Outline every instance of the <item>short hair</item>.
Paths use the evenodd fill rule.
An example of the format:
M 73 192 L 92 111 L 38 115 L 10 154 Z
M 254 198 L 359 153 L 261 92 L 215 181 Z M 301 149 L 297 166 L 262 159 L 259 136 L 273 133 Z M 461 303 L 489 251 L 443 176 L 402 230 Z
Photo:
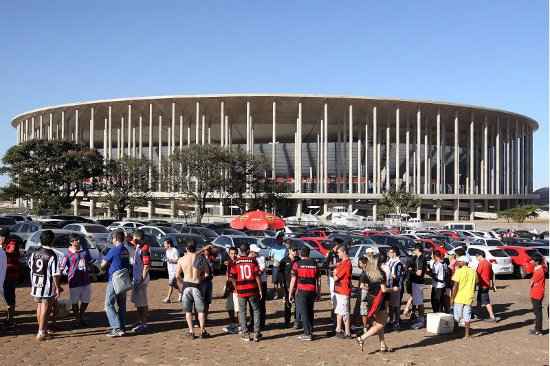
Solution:
M 164 241 L 164 242 L 169 244 L 170 247 L 174 247 L 174 243 L 172 239 L 170 238 L 166 238 Z
M 483 251 L 481 250 L 477 252 L 476 255 L 476 256 L 478 255 L 484 258 L 486 257 L 486 253 Z
M 459 247 L 455 249 L 455 254 L 458 258 L 458 256 L 462 256 L 465 255 L 465 249 L 463 247 Z
M 544 262 L 544 258 L 540 255 L 535 255 L 532 257 L 534 261 L 537 265 L 542 265 Z
M 114 232 L 113 236 L 117 242 L 123 242 L 125 239 L 125 233 L 122 229 L 118 229 Z
M 238 252 L 238 249 L 235 247 L 230 247 L 228 250 L 228 252 L 235 251 L 233 252 Z
M 341 245 L 337 247 L 336 251 L 341 250 L 345 253 L 347 254 L 347 247 L 345 245 Z
M 392 251 L 396 253 L 397 254 L 399 254 L 399 249 L 395 246 L 391 246 L 388 250 L 388 251 Z
M 144 231 L 142 229 L 138 229 L 134 231 L 133 235 L 134 239 L 141 240 L 143 240 L 144 236 Z
M 190 242 L 186 247 L 186 251 L 191 253 L 195 253 L 196 251 L 196 246 L 195 242 Z
M 75 240 L 80 241 L 80 236 L 78 234 L 72 233 L 69 236 L 69 238 L 70 242 L 75 241 Z
M 436 250 L 436 251 L 433 252 L 434 257 L 441 258 L 442 258 L 442 256 L 441 252 Z
M 46 246 L 51 246 L 53 243 L 55 239 L 55 236 L 52 230 L 44 230 L 40 235 L 40 241 L 41 245 Z
M 420 243 L 416 243 L 414 249 L 417 250 L 423 251 L 423 245 Z
M 300 253 L 302 257 L 309 257 L 310 253 L 310 248 L 306 246 L 305 246 L 301 249 Z
M 250 251 L 250 248 L 248 244 L 244 243 L 240 245 L 239 249 L 240 253 L 244 255 L 248 255 Z

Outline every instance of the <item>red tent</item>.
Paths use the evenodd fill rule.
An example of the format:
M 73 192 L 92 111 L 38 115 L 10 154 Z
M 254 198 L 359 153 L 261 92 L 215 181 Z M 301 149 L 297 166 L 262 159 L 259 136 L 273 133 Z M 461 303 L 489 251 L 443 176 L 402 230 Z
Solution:
M 279 230 L 284 228 L 285 224 L 284 220 L 276 216 L 266 212 L 258 210 L 254 210 L 256 211 L 251 211 L 232 220 L 230 224 L 231 228 L 239 230 L 247 229 L 250 230 L 264 230 L 268 229 L 275 230 Z

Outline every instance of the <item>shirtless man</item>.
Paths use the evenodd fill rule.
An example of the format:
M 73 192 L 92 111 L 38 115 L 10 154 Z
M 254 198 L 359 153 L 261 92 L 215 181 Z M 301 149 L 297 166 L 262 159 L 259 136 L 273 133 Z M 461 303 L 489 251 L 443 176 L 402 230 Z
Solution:
M 201 332 L 200 337 L 205 339 L 207 335 L 205 328 L 204 303 L 200 290 L 200 283 L 203 276 L 200 269 L 194 266 L 195 261 L 197 256 L 195 243 L 187 245 L 186 254 L 177 261 L 176 277 L 182 291 L 182 303 L 183 309 L 186 315 L 186 319 L 189 330 L 187 336 L 193 339 L 195 338 L 193 330 L 193 304 L 198 314 L 199 324 Z

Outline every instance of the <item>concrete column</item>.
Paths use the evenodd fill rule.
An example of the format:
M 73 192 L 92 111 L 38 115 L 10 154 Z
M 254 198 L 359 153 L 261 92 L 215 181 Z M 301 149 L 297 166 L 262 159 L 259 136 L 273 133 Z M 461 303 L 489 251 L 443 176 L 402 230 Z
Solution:
M 368 189 L 369 177 L 369 171 L 368 167 L 369 157 L 368 153 L 369 141 L 369 134 L 368 130 L 369 130 L 368 118 L 367 117 L 367 121 L 365 124 L 365 140 L 364 147 L 365 153 L 364 151 L 365 162 L 365 166 L 364 170 L 365 170 L 364 176 L 365 180 L 364 192 L 368 194 L 369 193 Z
M 251 143 L 250 139 L 251 135 L 251 130 L 250 117 L 251 119 L 250 110 L 250 103 L 248 100 L 246 103 L 246 154 L 250 153 L 251 147 L 250 148 Z
M 395 150 L 396 156 L 395 154 L 396 159 L 395 162 L 395 190 L 398 191 L 400 190 L 400 112 L 399 108 L 396 108 L 396 133 Z
M 422 193 L 421 184 L 421 156 L 421 112 L 419 108 L 417 111 L 417 130 L 416 135 L 417 139 L 416 150 L 416 170 L 417 168 L 416 175 L 417 179 L 416 186 L 416 194 L 418 195 Z
M 405 139 L 406 139 L 405 146 L 406 153 L 405 160 L 405 180 L 406 178 L 405 186 L 405 190 L 406 192 L 410 192 L 410 133 L 408 117 L 407 118 L 407 122 L 406 126 Z
M 511 173 L 510 175 L 511 169 L 511 162 L 510 155 L 511 151 L 510 144 L 511 146 L 510 127 L 510 122 L 508 119 L 506 129 L 506 169 L 505 167 L 506 173 L 506 194 L 509 195 L 511 194 Z
M 158 145 L 158 173 L 160 176 L 162 169 L 162 119 L 162 115 L 159 115 L 158 124 L 159 122 L 159 127 L 158 140 L 159 138 Z M 162 190 L 162 185 L 161 183 L 162 179 L 159 179 L 158 185 L 158 189 L 160 193 Z
M 108 142 L 108 120 L 106 117 L 104 120 L 103 140 L 103 157 L 105 162 L 108 158 L 108 152 L 107 148 Z
M 96 201 L 94 199 L 90 199 L 89 202 L 89 215 L 90 219 L 94 218 L 95 216 Z
M 141 114 L 140 113 L 139 120 L 139 129 L 138 136 L 139 134 L 138 149 L 138 155 L 140 159 L 144 156 L 142 155 L 143 145 L 143 119 Z
M 459 221 L 460 217 L 460 202 L 459 200 L 455 200 L 454 203 L 455 204 L 454 209 L 454 221 Z
M 149 120 L 148 147 L 148 158 L 150 163 L 153 164 L 153 106 L 151 102 L 149 105 Z M 152 170 L 153 169 L 149 168 L 149 175 L 148 184 L 150 189 L 152 189 Z
M 390 151 L 391 147 L 390 142 L 390 127 L 388 122 L 386 125 L 386 163 L 385 161 L 386 174 L 385 187 L 386 191 L 390 191 Z
M 275 100 L 272 103 L 272 145 L 271 164 L 271 168 L 272 172 L 271 177 L 274 181 L 276 177 L 276 145 L 277 141 L 276 124 L 276 109 L 277 105 Z
M 89 133 L 89 143 L 90 149 L 93 149 L 94 147 L 94 109 L 93 106 L 90 110 L 90 114 Z M 51 114 L 50 115 L 50 129 L 52 124 Z
M 148 201 L 148 219 L 152 219 L 155 213 L 155 209 L 153 201 Z
M 428 162 L 428 138 L 427 131 L 425 131 L 424 136 L 424 194 L 428 194 L 429 192 L 429 187 L 430 183 L 429 178 L 429 173 L 430 168 Z
M 421 206 L 418 206 L 416 209 L 416 218 L 421 219 Z
M 474 183 L 475 179 L 474 174 L 474 123 L 473 112 L 472 114 L 470 124 L 470 138 L 469 165 L 469 184 L 470 182 L 469 194 L 474 194 L 474 188 L 475 184 Z
M 127 154 L 129 157 L 133 155 L 132 152 L 132 135 L 133 131 L 132 124 L 132 106 L 130 103 L 128 106 L 128 125 L 127 123 L 128 135 Z
M 199 144 L 199 132 L 200 114 L 200 106 L 199 102 L 196 102 L 195 109 L 196 113 L 195 118 L 196 127 L 195 125 L 195 144 Z
M 442 203 L 438 202 L 436 204 L 436 220 L 437 222 L 441 221 L 441 204 Z
M 357 142 L 357 193 L 362 193 L 362 187 L 361 183 L 362 173 L 361 161 L 362 155 L 362 149 L 361 138 L 360 134 L 359 134 Z
M 39 117 L 39 130 L 40 128 L 39 132 L 38 137 L 39 135 L 39 139 L 43 139 L 43 117 L 41 114 Z
M 474 214 L 475 210 L 474 201 L 472 200 L 471 199 L 469 203 L 470 211 L 470 221 L 473 221 L 475 219 L 475 215 Z
M 205 145 L 205 116 L 203 113 L 201 120 L 201 145 Z
M 484 148 L 483 169 L 482 173 L 483 179 L 483 192 L 484 194 L 488 194 L 488 128 L 487 117 L 485 117 L 484 126 Z
M 29 126 L 28 119 L 26 119 L 25 122 L 25 142 L 29 140 Z
M 302 192 L 302 116 L 302 104 L 300 101 L 298 104 L 297 134 L 297 164 L 296 162 L 298 168 L 297 173 L 296 181 L 297 185 L 297 192 Z
M 328 194 L 328 107 L 327 103 L 324 103 L 324 117 L 323 121 L 324 125 L 324 163 L 325 161 L 324 168 L 324 192 Z
M 297 202 L 296 215 L 297 217 L 301 217 L 302 215 L 302 204 L 303 204 L 301 200 L 298 200 Z
M 117 128 L 117 154 L 116 158 L 117 160 L 121 159 L 122 156 L 121 151 L 121 129 L 119 128 Z
M 348 117 L 349 127 L 348 125 L 349 131 L 348 158 L 348 192 L 353 194 L 353 106 L 349 104 L 348 111 L 349 115 Z
M 224 118 L 225 114 L 224 113 L 224 102 L 222 101 L 220 101 L 220 146 L 223 147 L 224 147 L 224 131 L 225 133 Z
M 172 106 L 171 125 L 171 131 L 170 138 L 171 144 L 169 150 L 169 155 L 173 155 L 175 148 L 175 140 L 176 120 L 176 105 L 173 101 Z
M 325 214 L 325 216 L 328 212 L 328 203 L 325 201 L 323 201 L 323 214 Z
M 175 218 L 177 215 L 176 203 L 175 199 L 171 199 L 170 202 L 170 218 Z
M 80 199 L 79 198 L 75 198 L 73 201 L 73 214 L 74 216 L 78 216 Z
M 75 126 L 74 135 L 75 143 L 79 143 L 79 136 L 80 132 L 79 125 L 79 111 L 77 108 L 75 111 Z
M 61 139 L 64 140 L 65 138 L 65 113 L 63 110 L 61 113 Z M 33 126 L 33 131 L 34 129 L 34 124 Z
M 183 116 L 184 115 L 180 114 L 179 121 L 179 151 L 182 152 L 183 148 L 183 139 L 184 141 L 183 132 L 184 129 L 183 124 Z
M 436 135 L 437 133 L 436 140 L 436 194 L 440 195 L 441 191 L 441 136 L 441 132 L 440 113 L 438 110 L 436 118 Z
M 324 123 L 322 119 L 320 121 L 320 126 L 319 155 L 319 185 L 318 192 L 323 194 L 324 190 L 324 136 Z
M 495 179 L 495 194 L 499 195 L 501 190 L 500 187 L 500 151 L 501 147 L 500 136 L 500 120 L 497 116 L 497 122 L 495 140 L 495 150 L 496 148 L 495 155 L 495 166 L 496 170 Z
M 460 191 L 460 178 L 459 174 L 460 170 L 460 159 L 459 142 L 458 113 L 455 113 L 454 124 L 454 193 L 459 195 Z
M 120 154 L 119 154 L 121 158 L 124 157 L 125 153 L 125 141 L 124 143 L 125 137 L 125 121 L 124 116 L 121 116 L 121 129 L 120 127 L 121 133 L 120 150 Z
M 126 209 L 126 218 L 128 219 L 132 218 L 133 214 L 134 211 L 132 207 L 128 206 Z
M 52 140 L 53 138 L 53 115 L 51 112 L 49 115 L 49 119 L 48 136 L 48 140 Z M 93 131 L 93 128 L 92 130 L 89 131 Z
M 36 138 L 36 134 L 35 127 L 34 117 L 32 117 L 31 120 L 31 139 L 35 139 Z
M 112 108 L 110 105 L 108 108 L 108 148 L 107 153 L 109 161 L 111 158 L 112 160 Z M 62 139 L 63 137 L 63 123 L 62 125 Z
M 372 216 L 374 221 L 377 221 L 377 203 L 374 203 L 372 207 Z
M 372 113 L 373 113 L 373 159 L 372 163 L 373 167 L 373 193 L 380 193 L 379 180 L 379 167 L 378 162 L 377 139 L 377 107 L 373 107 Z

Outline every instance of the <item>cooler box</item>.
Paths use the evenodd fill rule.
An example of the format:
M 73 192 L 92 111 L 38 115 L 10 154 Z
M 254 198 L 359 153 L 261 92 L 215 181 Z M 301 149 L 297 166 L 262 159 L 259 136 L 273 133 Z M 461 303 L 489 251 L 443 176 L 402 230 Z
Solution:
M 445 334 L 452 333 L 454 329 L 454 320 L 452 315 L 445 313 L 428 313 L 427 316 L 427 326 L 426 328 L 428 333 L 437 334 Z

